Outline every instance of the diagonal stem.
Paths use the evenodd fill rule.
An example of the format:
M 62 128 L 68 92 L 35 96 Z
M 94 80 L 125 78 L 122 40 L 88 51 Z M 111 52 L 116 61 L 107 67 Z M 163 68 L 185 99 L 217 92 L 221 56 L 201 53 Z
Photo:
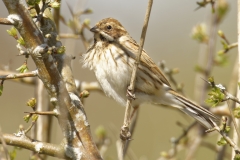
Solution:
M 132 76 L 131 77 L 130 86 L 128 87 L 128 91 L 130 91 L 133 96 L 134 94 L 134 89 L 136 80 L 136 76 L 138 67 L 140 60 L 145 39 L 147 29 L 150 15 L 151 10 L 152 6 L 153 0 L 149 0 L 147 10 L 145 17 L 144 23 L 141 36 L 139 49 L 136 58 L 133 68 Z M 133 99 L 128 99 L 127 101 L 126 108 L 125 112 L 124 121 L 121 131 L 121 135 L 124 135 L 122 136 L 127 138 L 125 139 L 123 139 L 122 142 L 122 160 L 124 156 L 123 153 L 124 153 L 123 151 L 125 147 L 126 143 L 126 141 L 130 139 L 131 134 L 129 131 L 130 120 L 131 114 L 131 103 Z

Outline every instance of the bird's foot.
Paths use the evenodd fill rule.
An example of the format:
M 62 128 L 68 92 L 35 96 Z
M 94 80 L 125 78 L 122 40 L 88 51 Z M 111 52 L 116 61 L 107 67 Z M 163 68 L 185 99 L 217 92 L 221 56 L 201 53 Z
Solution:
M 123 125 L 121 129 L 120 135 L 120 139 L 124 141 L 128 141 L 131 140 L 131 134 L 129 130 L 129 127 L 124 125 Z
M 127 94 L 126 95 L 129 100 L 135 100 L 136 98 L 135 94 L 131 92 L 133 91 L 128 88 L 127 90 Z

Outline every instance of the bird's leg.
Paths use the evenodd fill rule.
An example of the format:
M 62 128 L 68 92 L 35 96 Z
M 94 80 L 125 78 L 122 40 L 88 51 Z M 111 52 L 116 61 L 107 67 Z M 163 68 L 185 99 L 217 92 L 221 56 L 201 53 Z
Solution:
M 128 141 L 131 140 L 131 134 L 129 130 L 129 126 L 124 125 L 121 127 L 120 138 L 120 139 L 124 141 Z

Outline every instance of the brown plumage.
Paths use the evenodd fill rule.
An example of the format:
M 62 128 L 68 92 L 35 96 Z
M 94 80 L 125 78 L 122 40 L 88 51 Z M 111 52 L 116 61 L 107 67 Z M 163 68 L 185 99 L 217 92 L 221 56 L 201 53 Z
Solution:
M 129 86 L 132 70 L 138 50 L 139 46 L 132 38 L 121 24 L 116 19 L 110 18 L 106 18 L 97 23 L 91 30 L 94 34 L 94 43 L 83 56 L 83 66 L 94 71 L 97 79 L 102 87 L 105 94 L 125 106 L 126 102 L 126 95 L 127 87 Z M 160 104 L 177 108 L 196 119 L 207 128 L 212 128 L 219 119 L 206 109 L 196 104 L 174 91 L 171 87 L 167 79 L 159 68 L 147 54 L 143 49 L 136 77 L 135 92 L 136 100 L 133 101 L 133 106 L 139 105 L 146 102 L 150 102 L 156 104 Z

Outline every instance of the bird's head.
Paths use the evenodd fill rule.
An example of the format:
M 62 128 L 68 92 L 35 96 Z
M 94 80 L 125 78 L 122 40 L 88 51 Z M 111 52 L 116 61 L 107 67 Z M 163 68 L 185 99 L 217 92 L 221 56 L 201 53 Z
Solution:
M 108 41 L 110 42 L 118 40 L 121 36 L 128 34 L 124 27 L 122 26 L 120 22 L 115 19 L 111 18 L 105 18 L 97 23 L 94 27 L 89 30 L 92 32 L 94 32 L 94 36 L 95 40 Z

